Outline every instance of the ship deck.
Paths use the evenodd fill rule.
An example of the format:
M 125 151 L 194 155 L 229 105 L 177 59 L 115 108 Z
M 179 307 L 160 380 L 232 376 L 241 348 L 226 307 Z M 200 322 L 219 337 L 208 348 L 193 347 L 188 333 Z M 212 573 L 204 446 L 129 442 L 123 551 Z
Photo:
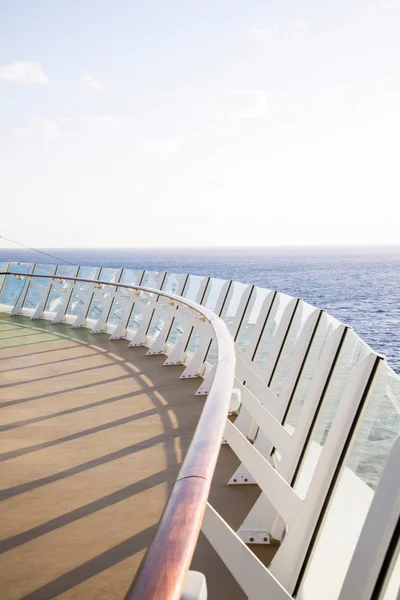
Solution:
M 147 357 L 145 348 L 129 348 L 127 340 L 110 340 L 107 334 L 91 334 L 88 330 L 21 317 L 10 317 L 3 314 L 0 318 L 0 503 L 0 587 L 2 600 L 92 599 L 119 600 L 123 598 L 154 532 L 199 418 L 204 398 L 194 395 L 200 380 L 178 380 L 183 367 L 163 367 L 164 356 Z M 238 460 L 229 447 L 222 446 L 210 497 L 213 505 L 233 527 L 238 527 L 261 492 L 256 485 L 227 487 L 226 483 L 238 465 Z M 206 539 L 201 535 L 192 567 L 206 574 L 210 599 L 241 599 L 245 596 Z M 255 552 L 268 565 L 274 547 L 261 546 Z

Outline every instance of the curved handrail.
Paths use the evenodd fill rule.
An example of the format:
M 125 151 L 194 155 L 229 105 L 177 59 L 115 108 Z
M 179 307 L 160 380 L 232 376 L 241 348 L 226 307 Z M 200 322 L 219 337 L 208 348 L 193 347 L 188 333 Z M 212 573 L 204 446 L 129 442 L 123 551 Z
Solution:
M 224 322 L 212 311 L 184 297 L 153 288 L 84 278 L 28 273 L 0 272 L 0 275 L 40 278 L 98 284 L 147 292 L 176 301 L 194 310 L 209 322 L 214 332 L 218 353 L 213 383 L 208 395 L 191 443 L 163 513 L 155 535 L 146 553 L 126 596 L 126 600 L 179 600 L 197 541 L 218 456 L 227 418 L 235 372 L 235 354 L 234 343 Z

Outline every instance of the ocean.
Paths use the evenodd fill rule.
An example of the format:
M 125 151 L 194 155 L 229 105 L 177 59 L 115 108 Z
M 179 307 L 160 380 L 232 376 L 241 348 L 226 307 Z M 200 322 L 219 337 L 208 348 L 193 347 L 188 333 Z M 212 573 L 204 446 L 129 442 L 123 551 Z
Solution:
M 376 351 L 386 356 L 390 366 L 400 374 L 400 245 L 388 247 L 284 248 L 235 249 L 124 249 L 49 249 L 43 250 L 76 265 L 114 267 L 197 274 L 255 284 L 259 286 L 278 290 L 303 299 L 311 304 L 322 308 L 341 321 L 352 326 L 356 333 Z M 34 251 L 0 248 L 0 261 L 16 261 L 56 264 L 55 260 Z

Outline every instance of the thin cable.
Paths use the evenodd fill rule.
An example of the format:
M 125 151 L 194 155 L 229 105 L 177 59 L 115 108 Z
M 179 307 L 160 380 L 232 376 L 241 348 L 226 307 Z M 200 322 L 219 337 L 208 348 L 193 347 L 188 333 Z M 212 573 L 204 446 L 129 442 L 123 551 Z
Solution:
M 4 236 L 0 236 L 0 238 L 20 246 L 28 249 L 34 252 L 36 252 L 45 255 L 58 261 L 61 261 L 71 266 L 75 266 L 74 264 L 64 259 L 57 257 L 53 255 L 37 249 L 30 247 L 26 245 L 10 239 Z

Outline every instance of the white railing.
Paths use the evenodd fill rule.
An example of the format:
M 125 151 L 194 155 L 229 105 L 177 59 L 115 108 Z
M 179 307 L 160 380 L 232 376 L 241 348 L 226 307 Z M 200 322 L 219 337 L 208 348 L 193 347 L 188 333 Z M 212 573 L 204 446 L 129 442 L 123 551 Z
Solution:
M 374 352 L 349 328 L 319 309 L 287 295 L 249 285 L 199 276 L 100 268 L 6 264 L 1 271 L 30 273 L 30 277 L 0 276 L 0 310 L 89 328 L 94 332 L 107 331 L 113 338 L 126 337 L 132 346 L 146 345 L 150 354 L 166 354 L 165 365 L 180 364 L 186 365 L 181 377 L 203 377 L 197 393 L 205 395 L 212 389 L 219 357 L 214 334 L 185 305 L 189 300 L 211 310 L 225 322 L 236 345 L 235 391 L 231 404 L 232 419 L 226 421 L 224 439 L 242 463 L 229 480 L 228 485 L 258 485 L 263 492 L 236 532 L 209 506 L 206 511 L 202 529 L 249 598 L 287 598 L 341 600 L 376 598 L 388 600 L 400 567 L 398 560 L 391 572 L 390 585 L 378 589 L 389 563 L 393 566 L 394 540 L 400 512 L 400 442 L 396 442 L 400 429 L 400 380 L 381 357 Z M 272 536 L 281 543 L 268 569 L 254 556 L 250 545 L 269 543 Z M 174 306 L 160 299 L 160 291 L 173 296 Z M 376 507 L 384 501 L 386 509 L 384 518 Z M 118 285 L 141 286 L 142 290 L 129 290 Z M 367 544 L 369 560 L 363 560 Z M 353 587 L 353 581 L 367 582 Z M 52 279 L 42 279 L 37 276 L 46 275 Z M 74 282 L 77 277 L 88 281 Z

